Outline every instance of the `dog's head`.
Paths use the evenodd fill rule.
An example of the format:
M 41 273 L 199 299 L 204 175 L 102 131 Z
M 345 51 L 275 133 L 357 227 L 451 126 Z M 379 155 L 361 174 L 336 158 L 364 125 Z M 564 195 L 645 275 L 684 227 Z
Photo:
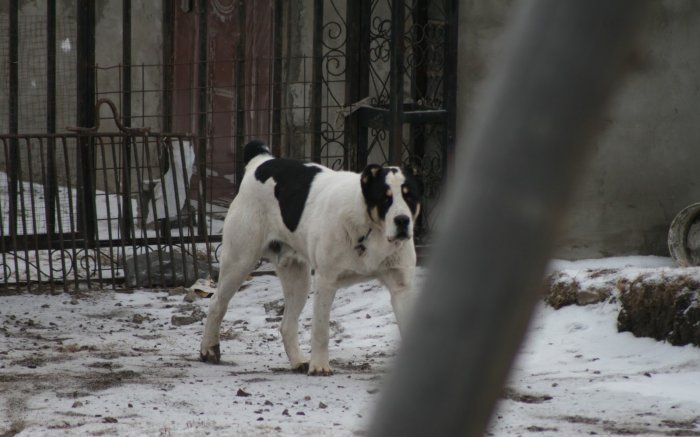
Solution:
M 397 167 L 383 167 L 375 164 L 371 164 L 366 167 L 361 176 L 361 186 L 368 212 L 372 221 L 381 225 L 384 229 L 384 234 L 388 241 L 393 242 L 412 239 L 415 221 L 420 213 L 420 200 L 422 196 L 422 185 L 412 170 L 402 170 Z

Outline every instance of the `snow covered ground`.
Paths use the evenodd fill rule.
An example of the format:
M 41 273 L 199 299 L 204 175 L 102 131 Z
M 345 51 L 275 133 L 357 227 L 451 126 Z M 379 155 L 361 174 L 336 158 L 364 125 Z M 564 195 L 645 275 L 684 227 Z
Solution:
M 267 275 L 253 277 L 233 299 L 222 328 L 222 364 L 215 366 L 198 362 L 198 347 L 203 325 L 199 320 L 209 301 L 203 299 L 186 302 L 181 291 L 138 291 L 130 294 L 102 291 L 70 295 L 30 294 L 0 296 L 0 435 L 103 435 L 362 436 L 400 341 L 386 292 L 374 281 L 338 292 L 333 311 L 331 354 L 336 373 L 329 377 L 310 377 L 289 372 L 278 331 L 281 293 L 276 277 Z M 677 347 L 616 331 L 617 303 L 602 303 L 583 307 L 569 306 L 556 311 L 540 304 L 489 432 L 493 435 L 700 435 L 700 350 L 695 347 Z M 588 269 L 615 269 L 621 275 L 662 274 L 672 266 L 669 259 L 641 257 L 568 263 L 556 261 L 552 268 L 575 275 Z M 308 348 L 311 304 L 303 314 L 302 345 Z

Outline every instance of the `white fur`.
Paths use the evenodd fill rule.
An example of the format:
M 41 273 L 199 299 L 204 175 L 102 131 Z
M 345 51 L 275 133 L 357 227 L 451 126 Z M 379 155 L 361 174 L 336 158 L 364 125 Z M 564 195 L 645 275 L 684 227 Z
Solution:
M 393 219 L 398 215 L 406 215 L 411 218 L 410 231 L 412 236 L 414 218 L 401 193 L 401 185 L 405 179 L 401 172 L 390 174 L 386 181 L 392 191 L 393 201 L 384 221 L 373 220 L 368 213 L 361 188 L 360 175 L 352 172 L 337 172 L 321 166 L 322 171 L 315 176 L 300 222 L 294 233 L 284 225 L 277 200 L 274 195 L 274 180 L 270 177 L 264 185 L 254 177 L 255 168 L 272 156 L 264 154 L 253 158 L 248 165 L 237 196 L 231 204 L 224 225 L 220 274 L 218 288 L 211 300 L 201 346 L 202 357 L 212 359 L 218 347 L 220 326 L 230 300 L 261 257 L 268 258 L 275 266 L 282 285 L 285 301 L 285 310 L 280 329 L 285 349 L 292 368 L 298 368 L 307 362 L 298 343 L 298 320 L 311 286 L 311 270 L 315 271 L 315 291 L 313 311 L 311 355 L 308 374 L 331 374 L 328 352 L 330 310 L 337 289 L 375 277 L 388 288 L 394 312 L 401 330 L 405 325 L 414 277 L 416 258 L 413 240 L 396 240 L 393 235 L 397 232 Z M 274 240 L 284 243 L 281 254 L 270 252 L 269 243 Z M 358 249 L 358 241 L 362 241 L 362 249 Z

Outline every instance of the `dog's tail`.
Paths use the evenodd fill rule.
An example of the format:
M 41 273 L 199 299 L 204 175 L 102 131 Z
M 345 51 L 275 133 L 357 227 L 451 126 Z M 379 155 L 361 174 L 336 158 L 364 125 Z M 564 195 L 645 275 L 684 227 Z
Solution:
M 261 154 L 266 154 L 271 155 L 271 152 L 269 148 L 263 141 L 259 140 L 253 140 L 245 145 L 244 150 L 244 162 L 246 166 L 252 159 Z

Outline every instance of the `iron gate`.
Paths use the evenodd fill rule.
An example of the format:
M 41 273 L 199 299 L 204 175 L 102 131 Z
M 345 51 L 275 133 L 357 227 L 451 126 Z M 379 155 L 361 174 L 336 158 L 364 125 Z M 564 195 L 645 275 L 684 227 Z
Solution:
M 131 0 L 122 0 L 121 51 L 116 50 L 108 65 L 96 65 L 96 11 L 101 1 L 75 0 L 75 16 L 63 18 L 56 12 L 56 1 L 46 1 L 46 21 L 21 16 L 19 0 L 10 0 L 8 16 L 0 14 L 0 82 L 7 83 L 7 98 L 0 92 L 0 159 L 2 165 L 0 203 L 2 267 L 1 285 L 48 282 L 54 287 L 77 287 L 80 283 L 107 282 L 116 286 L 173 284 L 173 270 L 143 271 L 146 282 L 129 278 L 127 259 L 135 255 L 151 256 L 163 265 L 178 259 L 195 267 L 185 271 L 189 282 L 204 271 L 215 276 L 216 252 L 209 244 L 220 240 L 221 222 L 242 173 L 241 147 L 252 138 L 264 138 L 277 155 L 316 161 L 335 169 L 361 170 L 368 162 L 410 166 L 421 174 L 426 190 L 417 243 L 428 243 L 442 184 L 451 157 L 455 126 L 457 27 L 457 0 L 275 0 L 253 1 L 194 0 L 162 3 L 162 52 L 157 62 L 135 63 L 142 45 L 131 47 L 136 34 Z M 106 98 L 114 100 L 122 112 L 110 134 L 84 128 L 99 125 L 102 116 L 93 103 Z M 159 208 L 151 197 L 156 182 L 170 179 L 186 186 Z M 243 30 L 225 47 L 218 47 L 233 24 Z M 294 39 L 291 31 L 307 32 L 308 46 Z M 60 122 L 83 127 L 63 134 Z M 166 221 L 173 201 L 177 205 L 175 219 Z M 262 14 L 266 17 L 260 24 L 253 20 Z
M 311 159 L 332 167 L 361 171 L 368 162 L 408 166 L 420 175 L 426 189 L 423 212 L 417 232 L 418 244 L 425 244 L 437 215 L 436 205 L 454 145 L 456 100 L 458 0 L 358 0 L 345 2 L 345 10 L 337 0 L 316 0 L 314 4 L 314 57 L 322 61 L 314 63 L 314 86 L 312 94 L 312 115 L 314 136 Z

